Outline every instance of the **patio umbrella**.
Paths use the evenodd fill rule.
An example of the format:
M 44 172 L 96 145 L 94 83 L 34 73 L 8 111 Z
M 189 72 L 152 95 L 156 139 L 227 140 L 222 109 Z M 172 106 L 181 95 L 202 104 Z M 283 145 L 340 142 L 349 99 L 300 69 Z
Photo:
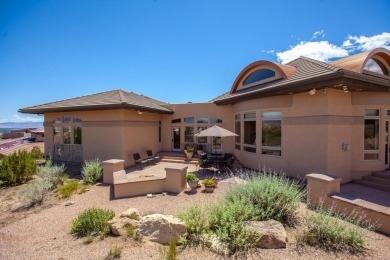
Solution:
M 194 135 L 197 137 L 203 137 L 207 136 L 216 137 L 224 137 L 235 136 L 239 136 L 233 132 L 230 131 L 216 125 L 213 126 L 202 131 Z

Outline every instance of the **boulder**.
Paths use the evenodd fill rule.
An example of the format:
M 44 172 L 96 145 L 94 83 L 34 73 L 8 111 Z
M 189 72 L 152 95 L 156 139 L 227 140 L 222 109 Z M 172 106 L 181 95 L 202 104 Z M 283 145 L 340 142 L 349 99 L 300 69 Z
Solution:
M 257 237 L 261 237 L 257 243 L 257 247 L 262 248 L 269 249 L 286 248 L 286 242 L 288 241 L 286 232 L 283 226 L 280 222 L 273 220 L 267 221 L 248 221 L 244 222 L 244 227 L 254 235 Z M 254 239 L 253 235 L 251 239 Z
M 146 239 L 150 241 L 155 242 L 162 244 L 167 244 L 173 240 L 179 240 L 179 238 L 187 234 L 187 229 L 184 222 L 177 218 L 171 215 L 153 214 L 152 215 L 148 215 L 141 218 L 139 227 L 138 228 L 138 233 Z
M 131 226 L 135 229 L 139 226 L 139 222 L 138 220 L 132 219 L 125 217 L 114 217 L 112 220 L 108 221 L 109 226 L 111 231 L 114 235 L 121 236 L 125 234 L 126 232 L 126 228 Z
M 129 208 L 129 209 L 121 213 L 120 216 L 122 218 L 127 218 L 136 220 L 140 220 L 141 218 L 141 217 L 137 209 L 133 208 Z

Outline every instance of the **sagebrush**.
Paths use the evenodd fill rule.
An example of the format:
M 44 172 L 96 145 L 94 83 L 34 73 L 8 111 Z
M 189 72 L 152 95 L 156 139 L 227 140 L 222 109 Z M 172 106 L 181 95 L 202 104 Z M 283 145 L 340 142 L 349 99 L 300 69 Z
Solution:
M 38 171 L 37 175 L 45 179 L 49 180 L 52 184 L 53 188 L 54 188 L 63 183 L 63 178 L 66 168 L 64 164 L 59 165 L 55 164 L 53 164 L 52 160 L 48 160 L 44 165 L 38 167 Z
M 77 218 L 72 221 L 71 232 L 72 233 L 82 237 L 91 235 L 95 236 L 103 234 L 109 234 L 110 230 L 109 226 L 107 222 L 112 219 L 115 215 L 114 211 L 96 208 L 91 208 L 79 214 Z
M 21 188 L 20 194 L 23 198 L 24 197 L 28 204 L 32 206 L 42 204 L 42 203 L 44 199 L 51 189 L 52 185 L 47 179 L 36 179 L 27 184 L 22 190 Z
M 96 183 L 98 181 L 102 178 L 103 171 L 102 164 L 100 160 L 96 158 L 89 161 L 85 161 L 85 163 L 83 165 L 82 172 L 82 176 L 85 183 L 90 184 Z
M 24 183 L 32 178 L 32 177 L 37 171 L 37 167 L 31 153 L 26 151 L 20 150 L 16 154 L 16 152 L 2 159 L 2 163 L 0 165 L 0 179 L 7 185 L 15 185 Z

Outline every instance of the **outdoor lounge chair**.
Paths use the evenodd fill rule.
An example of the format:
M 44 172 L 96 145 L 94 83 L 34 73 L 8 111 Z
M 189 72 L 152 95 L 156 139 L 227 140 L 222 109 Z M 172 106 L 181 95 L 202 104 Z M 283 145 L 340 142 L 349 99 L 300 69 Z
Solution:
M 143 159 L 141 158 L 139 153 L 134 153 L 133 156 L 134 160 L 136 164 L 137 165 L 138 165 L 142 168 L 144 164 L 148 164 L 149 162 L 149 160 L 147 159 Z
M 146 151 L 147 153 L 147 160 L 149 160 L 150 162 L 154 162 L 159 159 L 160 159 L 159 155 L 157 154 L 153 154 L 152 150 L 148 150 Z

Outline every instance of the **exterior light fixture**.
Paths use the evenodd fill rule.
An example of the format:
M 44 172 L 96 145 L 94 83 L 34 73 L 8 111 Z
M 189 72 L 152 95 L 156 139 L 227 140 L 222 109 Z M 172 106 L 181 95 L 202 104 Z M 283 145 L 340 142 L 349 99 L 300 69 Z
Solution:
M 346 93 L 348 93 L 348 87 L 344 85 L 343 87 L 343 91 Z
M 308 92 L 309 94 L 310 95 L 314 95 L 316 93 L 316 89 L 314 88 Z
M 326 88 L 322 88 L 321 92 L 324 94 L 328 93 L 327 92 L 327 88 L 325 87 Z
M 138 110 L 138 115 L 142 115 L 143 113 L 143 112 Z

